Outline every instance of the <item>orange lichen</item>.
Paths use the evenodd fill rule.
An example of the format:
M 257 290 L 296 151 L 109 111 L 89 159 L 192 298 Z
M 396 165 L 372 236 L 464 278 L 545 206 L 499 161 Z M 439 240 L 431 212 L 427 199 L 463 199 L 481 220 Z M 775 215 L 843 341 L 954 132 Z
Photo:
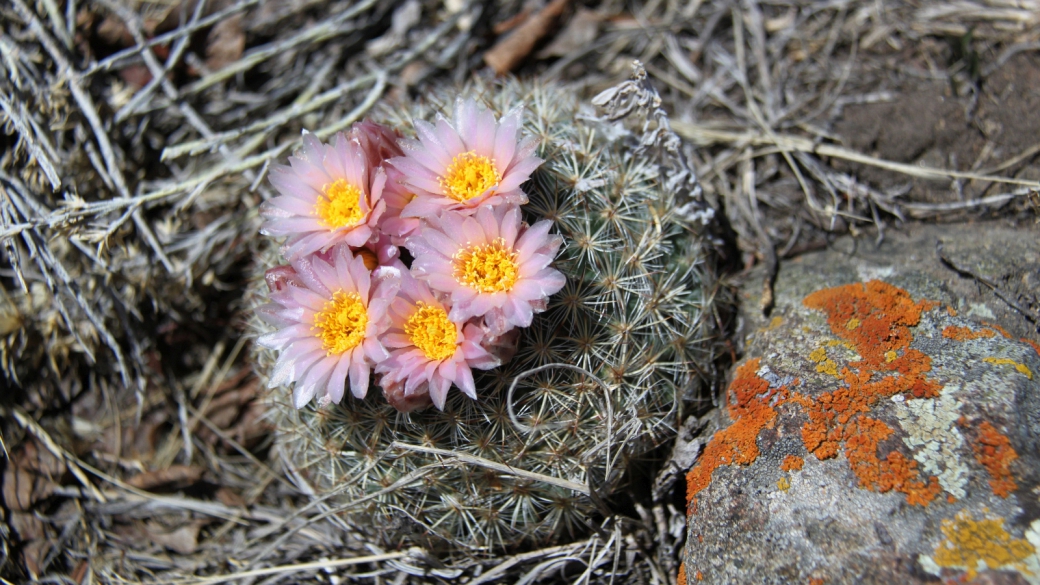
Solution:
M 914 301 L 908 292 L 883 282 L 873 281 L 817 291 L 804 298 L 804 306 L 825 312 L 830 329 L 839 339 L 829 340 L 809 354 L 818 371 L 834 375 L 843 382 L 842 387 L 813 396 L 794 394 L 788 398 L 787 387 L 770 388 L 769 382 L 757 375 L 761 360 L 755 357 L 739 367 L 728 390 L 728 412 L 734 423 L 714 435 L 687 477 L 687 501 L 690 515 L 697 513 L 697 494 L 710 485 L 715 470 L 726 465 L 751 465 L 759 455 L 757 439 L 762 430 L 773 426 L 778 415 L 774 406 L 784 402 L 801 406 L 809 419 L 800 429 L 805 448 L 820 460 L 844 453 L 861 488 L 882 493 L 892 491 L 903 493 L 911 505 L 927 505 L 942 492 L 936 476 L 922 476 L 915 461 L 889 446 L 883 453 L 881 445 L 896 432 L 884 422 L 866 416 L 884 399 L 898 395 L 921 399 L 937 397 L 942 386 L 925 375 L 931 371 L 931 358 L 910 346 L 913 336 L 910 328 L 919 325 L 922 313 L 939 305 L 930 301 Z M 840 371 L 824 347 L 843 346 L 856 355 Z M 801 469 L 805 460 L 789 454 L 780 466 L 786 472 Z M 786 476 L 777 483 L 780 490 L 791 486 Z
M 807 307 L 824 311 L 831 329 L 834 333 L 850 342 L 862 358 L 859 362 L 850 363 L 851 368 L 881 373 L 890 371 L 902 373 L 906 377 L 904 370 L 920 373 L 930 370 L 930 359 L 918 351 L 909 349 L 912 336 L 909 328 L 918 324 L 922 312 L 935 304 L 924 301 L 915 303 L 906 291 L 883 282 L 874 280 L 866 283 L 847 285 L 815 292 L 806 297 L 803 302 Z M 893 362 L 886 362 L 885 355 L 888 351 L 900 351 L 904 353 Z M 860 320 L 860 325 L 850 330 L 845 325 L 853 318 Z M 933 382 L 936 392 L 939 386 Z
M 678 572 L 677 581 L 677 585 L 687 585 L 687 579 L 685 569 L 685 564 L 681 562 Z
M 942 386 L 924 376 L 931 368 L 931 359 L 920 351 L 909 347 L 912 337 L 910 328 L 920 323 L 921 312 L 934 308 L 937 304 L 926 301 L 914 302 L 906 291 L 880 281 L 872 281 L 813 292 L 803 301 L 807 307 L 824 311 L 832 332 L 848 341 L 861 358 L 841 369 L 840 376 L 847 386 L 812 397 L 796 394 L 791 399 L 803 407 L 810 420 L 803 425 L 801 432 L 805 447 L 820 460 L 835 457 L 843 449 L 861 488 L 882 492 L 894 490 L 906 494 L 909 504 L 926 505 L 936 497 L 940 490 L 937 478 L 920 479 L 916 463 L 897 451 L 890 452 L 883 458 L 879 457 L 877 446 L 894 432 L 887 424 L 865 416 L 881 399 L 903 394 L 916 398 L 935 398 Z M 847 327 L 853 320 L 857 321 L 856 327 Z
M 812 578 L 808 580 L 808 585 L 824 585 L 825 583 L 824 579 L 820 578 Z
M 994 329 L 1003 335 L 1005 338 L 1012 339 L 1013 337 L 1008 331 L 999 325 L 994 323 L 984 322 L 985 325 Z
M 1036 342 L 1026 338 L 1021 338 L 1021 342 L 1022 341 L 1030 345 L 1031 345 L 1038 355 L 1040 355 L 1040 345 Z
M 996 324 L 992 323 L 985 323 L 990 327 L 1000 332 L 1004 337 L 1009 339 L 1013 339 L 1013 337 L 1007 330 Z M 1040 355 L 1040 344 L 1032 340 L 1025 338 L 1020 338 L 1020 341 L 1024 342 L 1032 346 L 1038 355 Z
M 908 503 L 912 505 L 928 505 L 941 491 L 936 477 L 932 477 L 926 482 L 918 479 L 917 464 L 897 451 L 889 452 L 884 461 L 877 457 L 878 443 L 888 438 L 894 431 L 887 425 L 880 421 L 863 416 L 856 419 L 846 427 L 845 454 L 854 473 L 859 480 L 859 487 L 882 493 L 894 490 L 906 494 Z
M 769 405 L 772 399 L 786 397 L 786 386 L 771 390 L 768 382 L 757 375 L 761 360 L 754 358 L 737 368 L 735 377 L 728 390 L 730 401 L 728 411 L 734 422 L 728 427 L 715 433 L 695 465 L 687 474 L 687 504 L 694 500 L 694 496 L 710 484 L 713 472 L 721 466 L 734 464 L 749 465 L 758 458 L 757 437 L 764 428 L 772 426 L 777 416 L 776 410 Z
M 996 332 L 991 329 L 982 329 L 978 331 L 974 331 L 968 327 L 961 327 L 952 325 L 944 328 L 942 335 L 946 338 L 958 341 L 963 341 L 981 338 L 991 338 L 996 336 Z
M 958 315 L 958 311 L 954 308 L 951 306 L 947 306 L 946 309 L 947 313 L 952 317 L 956 317 Z
M 1001 433 L 988 421 L 984 421 L 979 427 L 976 439 L 976 443 L 973 447 L 976 459 L 987 471 L 991 477 L 989 483 L 994 494 L 1005 499 L 1018 488 L 1011 475 L 1010 466 L 1018 457 L 1007 436 Z
M 793 471 L 801 470 L 804 464 L 804 460 L 802 457 L 794 455 L 787 455 L 781 464 L 781 469 L 788 472 Z
M 941 529 L 946 539 L 937 546 L 934 552 L 934 563 L 940 567 L 961 568 L 965 570 L 967 579 L 974 580 L 977 568 L 982 564 L 993 571 L 1010 566 L 1020 571 L 1027 570 L 1025 563 L 1036 551 L 1035 547 L 1026 540 L 1012 538 L 1005 528 L 1003 518 L 988 518 L 976 521 L 965 512 L 961 512 L 953 519 L 943 520 Z
M 704 579 L 703 573 L 699 570 L 695 572 L 695 579 L 698 581 L 703 581 Z

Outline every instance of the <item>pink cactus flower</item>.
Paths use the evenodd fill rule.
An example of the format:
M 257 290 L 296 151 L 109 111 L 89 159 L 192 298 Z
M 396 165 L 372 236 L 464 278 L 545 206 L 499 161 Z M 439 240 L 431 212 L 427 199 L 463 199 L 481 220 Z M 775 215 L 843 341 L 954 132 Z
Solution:
M 450 319 L 460 322 L 473 317 L 482 317 L 489 336 L 496 337 L 515 327 L 530 326 L 534 313 L 545 310 L 548 297 L 561 289 L 566 282 L 565 275 L 549 266 L 562 244 L 562 237 L 548 234 L 552 221 L 544 220 L 527 227 L 522 226 L 519 207 L 513 205 L 479 208 L 472 217 L 453 212 L 445 212 L 438 218 L 429 218 L 417 236 L 410 238 L 406 245 L 414 257 L 411 268 L 413 276 L 427 282 L 432 289 L 450 296 L 452 306 Z
M 497 122 L 492 112 L 478 107 L 475 101 L 459 99 L 456 103 L 452 122 L 440 116 L 434 125 L 418 119 L 414 122 L 419 140 L 402 140 L 406 156 L 389 159 L 389 163 L 403 174 L 403 186 L 416 196 L 402 208 L 401 218 L 429 218 L 444 210 L 452 210 L 468 215 L 481 205 L 522 204 L 528 201 L 520 186 L 543 161 L 533 155 L 536 145 L 535 138 L 519 139 L 522 109 L 514 109 Z
M 405 388 L 406 380 L 389 381 L 384 377 L 380 382 L 382 387 L 384 396 L 388 403 L 400 412 L 410 412 L 427 408 L 433 404 L 432 400 L 428 391 L 428 384 L 413 389 L 412 393 L 406 393 Z
M 272 302 L 258 308 L 258 316 L 279 329 L 258 338 L 259 345 L 280 351 L 269 384 L 271 388 L 294 381 L 293 402 L 300 409 L 317 396 L 321 405 L 342 400 L 348 377 L 352 394 L 360 399 L 366 395 L 372 366 L 390 356 L 378 338 L 391 325 L 387 310 L 400 285 L 400 270 L 393 267 L 381 267 L 370 273 L 360 255 L 354 256 L 347 246 L 339 245 L 321 257 L 312 255 L 292 261 L 292 273 L 282 267 L 268 278 L 273 283 Z
M 313 134 L 307 133 L 303 139 L 303 149 L 289 160 L 291 166 L 277 166 L 271 170 L 271 182 L 280 194 L 261 206 L 260 213 L 265 220 L 261 228 L 261 234 L 288 238 L 283 252 L 290 261 L 311 253 L 324 251 L 341 242 L 355 249 L 377 239 L 377 223 L 387 207 L 381 198 L 387 177 L 382 169 L 370 167 L 368 154 L 359 142 L 342 133 L 337 134 L 334 145 L 323 144 Z
M 450 306 L 438 299 L 424 282 L 414 279 L 400 263 L 401 275 L 400 292 L 390 305 L 391 326 L 381 338 L 384 345 L 390 349 L 390 357 L 377 365 L 376 372 L 382 374 L 380 383 L 389 402 L 400 410 L 418 408 L 423 404 L 422 395 L 426 393 L 437 408 L 443 410 L 448 391 L 453 383 L 470 398 L 477 399 L 471 368 L 490 369 L 501 363 L 482 347 L 484 332 L 477 324 L 449 319 Z
M 373 169 L 380 166 L 385 160 L 405 154 L 399 145 L 401 135 L 390 127 L 366 120 L 353 124 L 348 135 L 349 139 L 358 143 L 366 157 L 369 167 Z
M 402 211 L 416 196 L 404 182 L 404 175 L 394 167 L 386 166 L 387 180 L 383 195 L 387 208 L 380 223 L 380 230 L 390 238 L 391 243 L 401 247 L 409 237 L 417 232 L 422 220 L 416 217 L 401 217 Z

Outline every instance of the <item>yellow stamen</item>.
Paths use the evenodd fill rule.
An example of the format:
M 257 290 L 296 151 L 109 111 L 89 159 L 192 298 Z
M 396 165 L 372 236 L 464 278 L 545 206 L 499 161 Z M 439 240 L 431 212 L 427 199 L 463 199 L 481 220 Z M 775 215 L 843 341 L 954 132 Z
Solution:
M 419 302 L 418 309 L 405 323 L 404 330 L 414 345 L 422 351 L 429 360 L 440 360 L 450 357 L 455 353 L 457 345 L 457 327 L 448 317 L 447 312 L 442 309 Z
M 321 311 L 315 314 L 313 330 L 318 330 L 317 337 L 322 340 L 323 348 L 328 356 L 341 354 L 356 347 L 363 341 L 368 320 L 367 310 L 362 302 L 359 294 L 355 292 L 349 293 L 337 291 L 331 300 L 326 303 Z
M 489 189 L 501 182 L 502 177 L 491 160 L 486 157 L 479 155 L 474 151 L 470 151 L 455 156 L 439 180 L 441 186 L 447 196 L 458 201 L 465 201 L 481 195 Z
M 315 209 L 317 215 L 328 228 L 333 229 L 353 226 L 359 223 L 365 215 L 361 209 L 360 202 L 363 195 L 361 189 L 349 183 L 344 179 L 338 179 L 332 183 L 327 185 L 322 188 L 323 197 L 318 199 Z
M 453 256 L 454 277 L 458 283 L 485 293 L 504 291 L 512 289 L 519 276 L 518 253 L 506 248 L 504 239 L 499 238 L 489 244 L 471 246 L 461 250 Z

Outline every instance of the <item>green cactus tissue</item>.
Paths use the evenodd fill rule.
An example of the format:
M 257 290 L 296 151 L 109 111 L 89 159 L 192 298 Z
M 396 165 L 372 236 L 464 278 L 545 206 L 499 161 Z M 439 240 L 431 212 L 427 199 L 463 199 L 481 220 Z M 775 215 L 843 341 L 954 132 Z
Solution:
M 626 470 L 671 438 L 691 400 L 700 397 L 701 376 L 712 360 L 712 297 L 705 228 L 712 216 L 652 88 L 639 76 L 594 98 L 599 112 L 565 88 L 516 81 L 427 95 L 422 103 L 387 108 L 326 144 L 310 133 L 288 165 L 273 168 L 270 180 L 279 193 L 262 207 L 262 233 L 271 237 L 261 256 L 266 278 L 256 288 L 257 371 L 272 390 L 270 413 L 279 431 L 276 444 L 288 473 L 305 491 L 319 497 L 365 537 L 388 547 L 453 548 L 478 553 L 560 541 L 580 535 L 626 480 Z

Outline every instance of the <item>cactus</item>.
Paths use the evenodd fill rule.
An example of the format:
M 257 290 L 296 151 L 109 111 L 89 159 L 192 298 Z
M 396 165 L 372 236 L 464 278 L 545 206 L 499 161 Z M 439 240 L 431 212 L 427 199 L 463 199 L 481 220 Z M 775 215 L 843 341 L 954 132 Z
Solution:
M 525 130 L 541 140 L 539 155 L 546 161 L 525 188 L 531 202 L 523 207 L 527 222 L 550 218 L 567 243 L 554 265 L 567 275 L 567 285 L 520 335 L 515 356 L 505 365 L 477 376 L 478 401 L 452 391 L 443 412 L 433 409 L 403 414 L 390 407 L 377 390 L 361 401 L 348 397 L 340 404 L 295 409 L 285 388 L 274 391 L 271 414 L 280 429 L 277 446 L 291 475 L 335 507 L 361 531 L 387 547 L 423 546 L 435 550 L 451 547 L 477 553 L 562 541 L 586 531 L 586 521 L 622 484 L 626 467 L 673 437 L 684 407 L 700 388 L 699 374 L 711 360 L 705 315 L 711 312 L 705 248 L 689 222 L 678 215 L 677 189 L 663 188 L 663 162 L 620 126 L 596 120 L 594 111 L 563 88 L 511 81 L 497 87 L 474 86 L 463 93 L 477 96 L 499 114 L 518 104 L 525 104 Z M 428 96 L 429 104 L 386 108 L 375 120 L 404 129 L 413 117 L 431 119 L 433 111 L 446 111 L 457 93 Z M 256 357 L 259 372 L 269 371 L 274 357 L 261 351 Z M 275 265 L 270 249 L 264 267 Z

